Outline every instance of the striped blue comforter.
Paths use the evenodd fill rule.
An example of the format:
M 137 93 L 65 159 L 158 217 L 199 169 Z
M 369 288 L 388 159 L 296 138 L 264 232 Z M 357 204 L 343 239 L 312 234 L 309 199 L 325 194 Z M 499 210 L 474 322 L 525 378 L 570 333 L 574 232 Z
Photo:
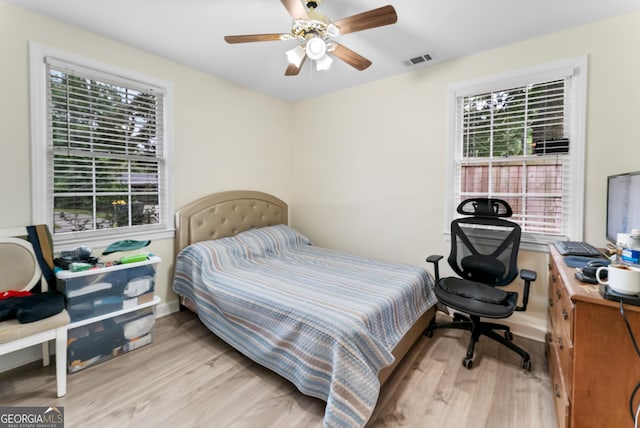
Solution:
M 218 336 L 251 359 L 289 379 L 305 394 L 323 399 L 327 402 L 324 419 L 325 427 L 361 427 L 367 422 L 375 406 L 379 392 L 378 372 L 393 362 L 392 350 L 405 333 L 423 313 L 435 303 L 431 276 L 422 268 L 390 263 L 313 246 L 307 238 L 287 226 L 280 225 L 246 231 L 233 237 L 193 244 L 181 251 L 177 258 L 173 287 L 174 291 L 192 300 L 203 323 Z

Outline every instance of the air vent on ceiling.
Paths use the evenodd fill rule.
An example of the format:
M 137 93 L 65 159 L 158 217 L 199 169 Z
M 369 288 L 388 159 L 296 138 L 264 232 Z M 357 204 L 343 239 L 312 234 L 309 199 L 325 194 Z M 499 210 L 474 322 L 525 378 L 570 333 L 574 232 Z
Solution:
M 421 55 L 413 57 L 405 61 L 405 64 L 410 65 L 408 66 L 423 64 L 429 62 L 433 60 L 433 57 L 429 54 L 423 54 L 425 55 Z

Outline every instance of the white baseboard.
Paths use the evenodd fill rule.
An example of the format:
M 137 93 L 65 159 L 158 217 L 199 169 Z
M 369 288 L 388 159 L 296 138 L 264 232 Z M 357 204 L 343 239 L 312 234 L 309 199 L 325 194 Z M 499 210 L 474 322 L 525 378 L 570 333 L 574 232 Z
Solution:
M 542 318 L 536 316 L 536 314 L 530 314 L 526 312 L 521 312 L 511 317 L 500 321 L 500 322 L 509 326 L 514 335 L 545 343 L 545 336 L 547 332 L 547 321 L 546 316 Z
M 179 300 L 176 299 L 171 301 L 158 304 L 156 308 L 156 317 L 158 318 L 163 317 L 172 313 L 179 311 Z
M 509 326 L 513 334 L 517 336 L 544 343 L 547 330 L 547 320 L 545 315 L 530 312 L 516 312 L 513 316 L 503 319 L 492 320 L 483 318 L 482 321 L 492 321 Z
M 513 317 L 499 321 L 509 326 L 515 335 L 544 343 L 547 330 L 546 319 L 536 315 L 524 312 L 515 314 Z M 4 355 L 0 359 L 0 373 L 10 370 L 35 361 L 41 360 L 41 348 L 39 344 L 35 346 Z M 179 311 L 179 302 L 178 299 L 161 303 L 156 306 L 156 317 L 160 318 L 175 312 Z

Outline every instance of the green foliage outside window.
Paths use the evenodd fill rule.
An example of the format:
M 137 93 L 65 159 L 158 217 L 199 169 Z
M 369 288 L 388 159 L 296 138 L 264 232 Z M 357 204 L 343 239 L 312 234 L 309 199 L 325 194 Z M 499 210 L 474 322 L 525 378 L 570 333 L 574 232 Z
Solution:
M 144 91 L 69 73 L 65 71 L 49 68 L 50 126 L 53 156 L 54 233 L 59 233 L 125 227 L 159 223 L 159 175 L 161 158 L 158 152 L 159 131 L 161 127 L 158 122 L 157 95 L 149 91 Z

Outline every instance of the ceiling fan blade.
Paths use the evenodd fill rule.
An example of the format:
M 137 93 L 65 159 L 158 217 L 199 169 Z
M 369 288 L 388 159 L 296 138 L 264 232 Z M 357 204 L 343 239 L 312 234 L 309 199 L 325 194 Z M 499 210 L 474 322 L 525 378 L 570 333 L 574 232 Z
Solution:
M 309 16 L 305 7 L 300 0 L 281 0 L 283 4 L 293 18 L 294 19 L 299 19 L 310 20 Z
M 382 7 L 358 14 L 335 21 L 333 22 L 340 30 L 340 34 L 346 34 L 396 23 L 397 21 L 397 15 L 395 9 L 390 5 Z
M 299 67 L 294 64 L 289 63 L 289 64 L 285 72 L 285 76 L 294 76 L 298 75 L 307 58 L 306 54 L 302 59 Z
M 355 68 L 361 71 L 369 67 L 372 63 L 371 61 L 343 45 L 336 43 L 335 48 L 331 53 L 331 54 Z
M 254 34 L 252 35 L 239 35 L 225 36 L 224 38 L 226 42 L 231 44 L 240 43 L 256 42 L 271 41 L 275 41 L 284 40 L 283 35 L 281 34 Z

